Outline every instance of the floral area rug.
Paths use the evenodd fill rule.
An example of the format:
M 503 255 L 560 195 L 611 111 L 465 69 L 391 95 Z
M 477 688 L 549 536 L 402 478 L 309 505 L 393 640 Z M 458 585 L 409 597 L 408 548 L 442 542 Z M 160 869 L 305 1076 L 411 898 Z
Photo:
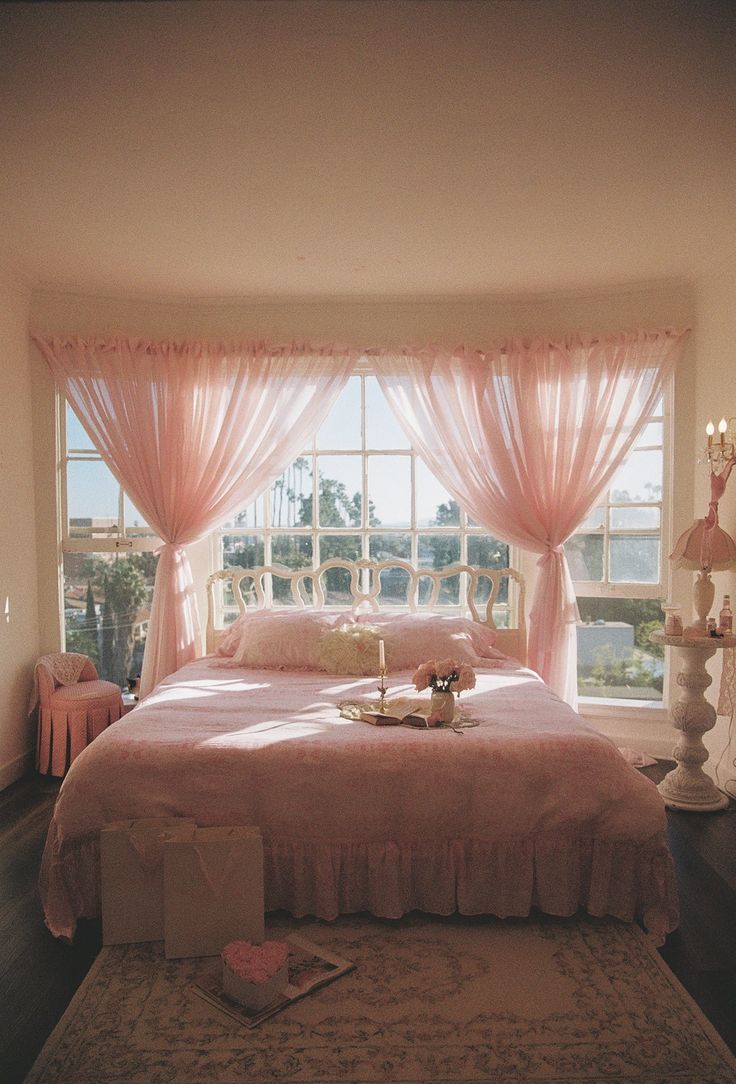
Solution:
M 736 1081 L 736 1061 L 638 928 L 609 920 L 533 918 L 526 921 L 411 915 L 394 922 L 353 915 L 330 923 L 271 917 L 266 936 L 279 938 L 295 931 L 356 964 L 356 969 L 249 1030 L 198 998 L 191 989 L 217 967 L 217 958 L 165 960 L 160 942 L 104 948 L 27 1078 L 29 1084 L 94 1084 L 120 1082 L 127 1084 L 265 1082 L 358 1084 L 364 1082 L 522 1082 L 610 1082 L 720 1084 Z

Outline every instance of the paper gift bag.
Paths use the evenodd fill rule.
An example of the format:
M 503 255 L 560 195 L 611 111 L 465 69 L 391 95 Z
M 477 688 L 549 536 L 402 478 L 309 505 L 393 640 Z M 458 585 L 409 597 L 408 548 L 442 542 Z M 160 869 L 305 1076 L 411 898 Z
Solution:
M 252 827 L 198 828 L 191 838 L 168 841 L 164 849 L 164 922 L 165 956 L 171 958 L 216 955 L 232 940 L 244 940 L 260 944 L 264 939 L 263 845 L 259 829 Z
M 165 841 L 193 834 L 197 824 L 193 819 L 173 818 L 150 818 L 111 822 L 103 826 L 100 833 L 101 899 L 103 944 L 107 945 L 164 939 L 163 889 L 163 847 Z

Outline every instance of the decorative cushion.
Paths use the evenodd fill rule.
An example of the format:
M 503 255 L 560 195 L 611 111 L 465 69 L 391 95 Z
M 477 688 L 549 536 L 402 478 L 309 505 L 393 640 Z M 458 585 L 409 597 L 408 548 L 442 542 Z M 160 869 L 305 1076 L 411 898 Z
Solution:
M 318 670 L 323 668 L 320 659 L 320 638 L 326 633 L 347 624 L 354 624 L 353 614 L 308 610 L 284 611 L 269 611 L 263 610 L 247 616 L 241 628 L 239 645 L 233 656 L 234 663 L 256 668 L 279 669 L 301 669 Z
M 382 637 L 382 630 L 372 625 L 355 624 L 324 632 L 319 644 L 319 660 L 321 668 L 331 673 L 351 675 L 373 675 L 378 673 L 379 655 L 379 641 Z
M 392 672 L 414 668 L 431 658 L 450 658 L 459 663 L 466 663 L 472 666 L 488 666 L 494 660 L 502 660 L 506 656 L 493 646 L 496 638 L 495 630 L 481 623 L 465 618 L 424 613 L 404 614 L 383 614 L 363 615 L 357 619 L 358 623 L 369 622 L 372 629 L 377 630 L 377 639 L 384 639 L 387 671 Z

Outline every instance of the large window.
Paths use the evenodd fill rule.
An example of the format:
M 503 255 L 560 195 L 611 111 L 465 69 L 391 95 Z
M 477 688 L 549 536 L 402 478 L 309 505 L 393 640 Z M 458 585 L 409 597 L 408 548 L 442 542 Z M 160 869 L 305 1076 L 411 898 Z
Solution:
M 271 487 L 211 535 L 211 567 L 275 564 L 292 569 L 313 567 L 330 558 L 403 558 L 420 567 L 437 568 L 457 562 L 493 567 L 509 565 L 509 546 L 490 536 L 461 509 L 413 452 L 370 371 L 356 371 L 312 442 Z M 662 621 L 660 601 L 665 595 L 661 530 L 668 482 L 666 468 L 667 413 L 661 403 L 605 496 L 566 545 L 582 620 L 578 627 L 578 692 L 584 697 L 662 701 L 663 667 L 662 653 L 649 643 L 649 631 Z M 140 672 L 159 542 L 91 444 L 70 408 L 61 412 L 64 608 L 67 649 L 91 654 L 102 676 L 122 684 Z M 459 575 L 444 581 L 439 604 L 459 611 L 464 605 L 464 585 Z M 328 605 L 348 601 L 347 573 L 334 569 L 326 585 Z M 401 571 L 392 571 L 382 583 L 383 598 L 405 597 Z M 283 580 L 274 587 L 274 605 L 289 602 Z M 495 619 L 502 625 L 508 618 L 508 598 L 501 598 Z
M 630 699 L 661 703 L 664 669 L 663 650 L 649 642 L 650 631 L 664 623 L 660 603 L 666 592 L 662 532 L 667 486 L 665 444 L 667 433 L 667 415 L 663 400 L 649 419 L 634 449 L 618 472 L 608 492 L 565 546 L 577 594 L 581 620 L 578 626 L 578 692 L 583 697 Z
M 396 556 L 421 567 L 436 568 L 458 562 L 489 567 L 506 567 L 509 557 L 509 546 L 489 536 L 465 514 L 414 453 L 385 400 L 375 377 L 366 372 L 351 376 L 346 387 L 309 447 L 293 462 L 269 490 L 215 533 L 214 564 L 246 567 L 273 563 L 293 569 L 315 566 L 330 558 L 385 560 Z M 348 598 L 347 574 L 334 569 L 326 585 L 328 603 L 339 604 Z M 459 608 L 464 604 L 460 576 L 445 579 L 439 604 Z M 382 596 L 390 601 L 392 584 L 398 598 L 405 597 L 401 571 L 393 570 L 382 583 Z M 287 602 L 286 585 L 275 586 L 275 603 Z M 500 624 L 506 612 L 501 605 L 498 616 Z M 422 583 L 429 592 L 429 580 Z

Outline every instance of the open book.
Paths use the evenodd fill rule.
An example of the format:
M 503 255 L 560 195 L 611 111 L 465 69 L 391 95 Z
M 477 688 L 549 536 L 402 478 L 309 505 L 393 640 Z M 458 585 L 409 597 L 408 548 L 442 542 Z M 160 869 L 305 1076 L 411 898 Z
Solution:
M 223 993 L 220 968 L 202 981 L 191 985 L 191 989 L 200 997 L 238 1022 L 251 1029 L 297 1000 L 353 970 L 355 965 L 313 943 L 299 934 L 292 934 L 285 940 L 289 947 L 289 981 L 270 1004 L 259 1010 L 251 1011 Z
M 420 702 L 408 700 L 394 700 L 386 702 L 385 711 L 381 712 L 375 708 L 365 709 L 360 712 L 361 720 L 376 725 L 406 725 L 424 728 L 428 727 L 427 718 L 431 713 L 430 702 Z

